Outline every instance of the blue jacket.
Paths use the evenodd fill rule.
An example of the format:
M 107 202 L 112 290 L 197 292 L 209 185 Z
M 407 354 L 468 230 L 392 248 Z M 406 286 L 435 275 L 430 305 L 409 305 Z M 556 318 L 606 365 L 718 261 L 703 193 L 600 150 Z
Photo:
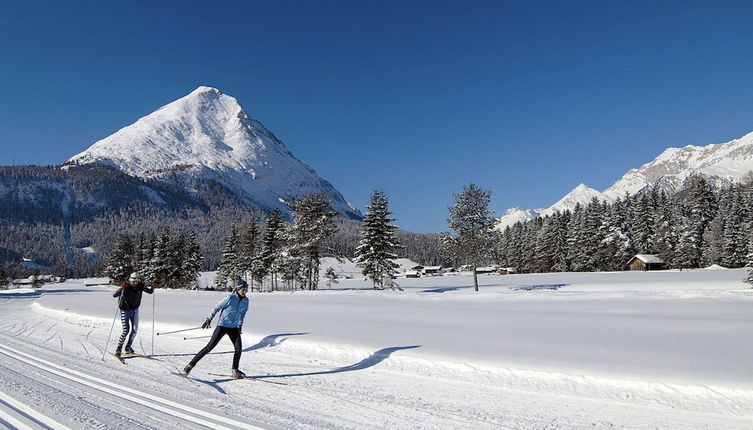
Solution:
M 213 309 L 208 318 L 211 320 L 217 312 L 221 312 L 217 325 L 222 327 L 233 328 L 242 326 L 245 316 L 249 306 L 249 301 L 247 297 L 241 299 L 237 293 L 233 293 L 218 303 Z

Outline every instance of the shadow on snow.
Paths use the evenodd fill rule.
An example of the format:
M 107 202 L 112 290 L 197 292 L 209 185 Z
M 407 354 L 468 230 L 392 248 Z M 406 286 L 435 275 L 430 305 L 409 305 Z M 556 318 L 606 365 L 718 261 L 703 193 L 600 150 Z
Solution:
M 252 377 L 257 379 L 272 378 L 295 377 L 321 375 L 341 373 L 366 369 L 374 366 L 389 358 L 392 353 L 397 351 L 417 348 L 421 345 L 413 345 L 411 346 L 405 346 L 384 348 L 375 352 L 360 362 L 348 366 L 340 367 L 335 369 L 323 371 L 299 373 L 295 373 L 272 375 L 257 375 Z

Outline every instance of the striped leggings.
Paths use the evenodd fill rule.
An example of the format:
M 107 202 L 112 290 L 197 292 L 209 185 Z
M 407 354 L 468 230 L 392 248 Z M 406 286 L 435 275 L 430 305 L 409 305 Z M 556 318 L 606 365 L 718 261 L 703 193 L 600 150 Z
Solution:
M 120 312 L 123 330 L 120 337 L 117 348 L 117 352 L 121 350 L 130 330 L 130 335 L 126 344 L 126 351 L 132 347 L 133 341 L 138 331 L 139 317 L 138 309 Z

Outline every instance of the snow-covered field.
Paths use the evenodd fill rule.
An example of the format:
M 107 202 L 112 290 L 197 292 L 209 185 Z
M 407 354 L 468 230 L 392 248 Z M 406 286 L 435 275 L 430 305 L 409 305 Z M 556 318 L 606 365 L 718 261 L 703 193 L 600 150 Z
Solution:
M 363 279 L 342 280 L 332 288 L 314 292 L 250 293 L 251 307 L 244 326 L 244 352 L 240 368 L 258 380 L 234 380 L 210 373 L 227 374 L 233 354 L 226 339 L 196 367 L 190 380 L 171 374 L 184 366 L 208 339 L 183 339 L 210 334 L 209 329 L 153 336 L 152 320 L 157 333 L 200 326 L 211 307 L 227 293 L 158 290 L 154 296 L 144 295 L 137 349 L 158 359 L 128 358 L 125 366 L 103 352 L 116 310 L 111 287 L 87 286 L 81 279 L 39 289 L 0 291 L 0 426 L 24 428 L 161 429 L 209 428 L 346 429 L 753 429 L 753 291 L 742 280 L 746 270 L 706 269 L 685 271 L 589 273 L 480 276 L 480 293 L 473 292 L 471 275 L 399 279 L 403 291 L 372 291 Z M 111 352 L 120 329 L 117 321 L 107 348 Z

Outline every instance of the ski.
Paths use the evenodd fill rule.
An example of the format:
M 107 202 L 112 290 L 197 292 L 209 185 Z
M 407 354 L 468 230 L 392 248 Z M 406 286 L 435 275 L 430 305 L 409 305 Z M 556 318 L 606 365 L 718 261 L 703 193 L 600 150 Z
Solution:
M 125 358 L 142 358 L 159 361 L 163 361 L 159 359 L 148 355 L 144 355 L 136 353 L 125 353 Z
M 121 364 L 126 365 L 128 365 L 127 364 L 122 357 L 114 353 L 112 353 L 112 356 L 120 362 Z
M 263 379 L 250 377 L 247 376 L 243 378 L 237 378 L 232 375 L 226 374 L 209 373 L 209 375 L 223 377 L 225 377 L 233 379 L 243 379 L 255 381 L 262 382 L 279 385 L 289 385 L 286 383 L 274 381 L 271 381 Z

